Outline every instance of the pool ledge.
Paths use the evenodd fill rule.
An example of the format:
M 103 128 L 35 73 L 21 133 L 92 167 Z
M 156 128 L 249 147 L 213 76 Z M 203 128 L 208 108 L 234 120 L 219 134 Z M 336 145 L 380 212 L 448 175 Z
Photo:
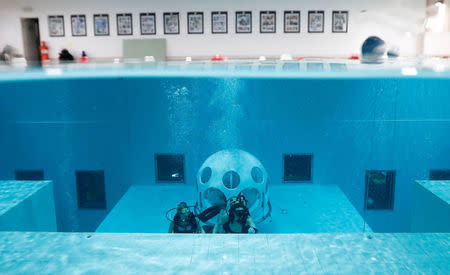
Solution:
M 0 249 L 2 253 L 0 260 L 0 273 L 6 274 L 84 274 L 88 273 L 101 274 L 145 273 L 166 274 L 190 273 L 195 274 L 371 274 L 443 274 L 450 269 L 450 234 L 439 233 L 429 234 L 400 233 L 396 234 L 365 233 L 341 234 L 335 233 L 305 234 L 205 235 L 91 233 L 0 232 Z

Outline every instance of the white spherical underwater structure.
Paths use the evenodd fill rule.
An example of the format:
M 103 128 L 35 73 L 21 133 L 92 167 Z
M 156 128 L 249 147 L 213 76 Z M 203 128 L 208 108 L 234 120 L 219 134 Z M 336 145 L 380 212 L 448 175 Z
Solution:
M 197 174 L 197 195 L 198 199 L 196 207 L 198 212 L 202 212 L 212 206 L 226 206 L 227 201 L 231 198 L 240 194 L 244 195 L 248 202 L 247 205 L 251 216 L 256 223 L 263 221 L 270 215 L 271 209 L 269 198 L 269 178 L 267 172 L 259 160 L 249 153 L 238 149 L 232 150 L 223 150 L 215 153 L 206 159 L 200 168 Z

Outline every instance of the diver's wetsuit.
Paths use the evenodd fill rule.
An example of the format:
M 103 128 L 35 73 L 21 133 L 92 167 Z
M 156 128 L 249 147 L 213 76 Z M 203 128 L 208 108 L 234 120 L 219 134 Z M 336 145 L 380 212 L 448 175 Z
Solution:
M 222 226 L 225 233 L 230 233 L 234 234 L 233 233 L 237 234 L 242 233 L 248 233 L 248 231 L 250 228 L 250 226 L 246 224 L 242 226 L 242 228 L 241 232 L 235 232 L 231 230 L 230 226 L 230 222 L 226 222 L 228 223 L 224 223 L 223 226 Z
M 197 233 L 198 231 L 198 224 L 196 219 L 195 218 L 194 214 L 190 213 L 187 219 L 187 225 L 182 227 L 180 217 L 177 213 L 174 217 L 174 233 Z

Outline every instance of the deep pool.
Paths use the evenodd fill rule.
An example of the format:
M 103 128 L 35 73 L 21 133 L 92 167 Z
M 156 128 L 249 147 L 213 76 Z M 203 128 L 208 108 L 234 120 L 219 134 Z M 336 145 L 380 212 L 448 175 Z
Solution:
M 372 230 L 376 232 L 410 232 L 414 212 L 413 185 L 417 180 L 450 179 L 450 71 L 442 67 L 437 71 L 430 68 L 399 65 L 364 65 L 338 61 L 311 60 L 298 62 L 239 62 L 219 63 L 203 62 L 181 63 L 123 64 L 110 65 L 100 64 L 53 66 L 23 70 L 0 66 L 0 180 L 44 179 L 53 181 L 57 231 L 95 231 L 111 212 L 121 216 L 108 217 L 110 224 L 129 224 L 143 219 L 129 205 L 158 210 L 145 217 L 143 227 L 134 230 L 138 232 L 165 232 L 169 223 L 164 217 L 166 208 L 183 199 L 194 205 L 198 201 L 197 172 L 209 156 L 221 150 L 238 149 L 248 152 L 261 162 L 268 176 L 272 211 L 270 226 L 260 225 L 270 233 L 350 232 Z M 124 196 L 131 186 L 168 186 L 160 193 L 138 199 Z M 164 178 L 164 173 L 172 175 L 170 165 L 180 165 L 179 161 L 157 164 L 158 157 L 168 155 L 182 160 L 180 173 L 172 180 Z M 345 219 L 355 224 L 341 226 Z M 122 208 L 114 211 L 115 205 Z

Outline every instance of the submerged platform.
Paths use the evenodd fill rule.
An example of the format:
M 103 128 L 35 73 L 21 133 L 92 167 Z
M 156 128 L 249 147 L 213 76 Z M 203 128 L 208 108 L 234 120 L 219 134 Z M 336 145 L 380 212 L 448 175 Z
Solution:
M 199 274 L 428 274 L 447 274 L 450 269 L 450 234 L 408 234 L 404 233 L 394 234 L 366 234 L 359 233 L 347 234 L 259 234 L 255 235 L 171 234 L 48 233 L 0 232 L 0 274 Z
M 425 180 L 421 181 L 416 181 L 413 185 L 413 199 L 411 221 L 411 228 L 412 232 L 450 232 L 450 181 L 434 181 Z
M 369 227 L 364 225 L 363 219 L 337 185 L 330 185 L 304 184 L 306 185 L 276 186 L 270 186 L 272 210 L 271 217 L 257 225 L 260 233 L 322 233 L 339 232 L 343 233 L 371 231 Z M 176 206 L 179 202 L 184 201 L 190 205 L 194 205 L 196 196 L 194 187 L 183 185 L 169 186 L 151 185 L 136 185 L 131 187 L 111 211 L 95 232 L 150 233 L 164 233 L 168 231 L 169 222 L 165 217 L 166 211 Z
M 55 207 L 53 193 L 53 183 L 50 181 L 0 181 L 0 230 L 5 231 L 57 231 L 56 222 Z

